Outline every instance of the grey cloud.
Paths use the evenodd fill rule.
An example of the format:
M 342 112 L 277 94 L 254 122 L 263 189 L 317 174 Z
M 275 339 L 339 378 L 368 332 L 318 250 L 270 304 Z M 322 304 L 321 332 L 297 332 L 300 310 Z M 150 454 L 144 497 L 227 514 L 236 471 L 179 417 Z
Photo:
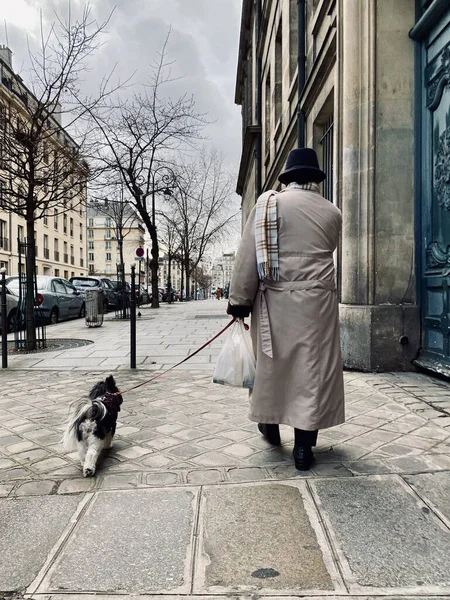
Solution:
M 86 88 L 93 89 L 100 78 L 117 63 L 116 75 L 123 79 L 137 71 L 133 81 L 138 84 L 146 81 L 150 64 L 163 43 L 169 29 L 173 30 L 168 48 L 168 59 L 176 61 L 172 68 L 173 75 L 184 75 L 181 80 L 171 84 L 171 94 L 187 93 L 194 94 L 198 111 L 207 112 L 212 123 L 206 128 L 205 133 L 217 147 L 221 149 L 230 163 L 238 164 L 241 135 L 239 107 L 234 106 L 234 90 L 239 37 L 239 25 L 242 0 L 91 0 L 92 13 L 101 21 L 115 8 L 104 44 L 93 61 L 92 70 L 85 75 Z M 9 29 L 10 44 L 16 54 L 15 60 L 16 66 L 26 61 L 25 31 Z M 55 9 L 63 11 L 67 4 L 61 0 L 27 0 L 30 5 L 42 9 L 44 18 L 51 22 Z M 72 9 L 76 12 L 85 5 L 81 0 L 72 0 Z

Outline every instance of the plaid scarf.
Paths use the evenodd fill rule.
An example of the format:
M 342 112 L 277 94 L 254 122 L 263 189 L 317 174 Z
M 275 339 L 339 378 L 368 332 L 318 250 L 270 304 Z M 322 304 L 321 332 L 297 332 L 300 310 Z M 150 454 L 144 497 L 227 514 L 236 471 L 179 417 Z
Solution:
M 277 219 L 277 209 L 276 192 L 270 191 L 262 195 L 258 200 L 256 205 L 255 226 L 255 240 L 258 274 L 260 279 L 279 280 L 278 242 Z
M 270 191 L 262 195 L 258 200 L 256 205 L 255 226 L 255 240 L 258 274 L 259 278 L 276 281 L 279 280 L 278 234 L 277 221 L 278 216 L 277 207 L 276 192 Z M 313 182 L 305 184 L 298 184 L 294 182 L 286 186 L 290 189 L 301 189 L 320 193 L 320 189 L 319 185 Z

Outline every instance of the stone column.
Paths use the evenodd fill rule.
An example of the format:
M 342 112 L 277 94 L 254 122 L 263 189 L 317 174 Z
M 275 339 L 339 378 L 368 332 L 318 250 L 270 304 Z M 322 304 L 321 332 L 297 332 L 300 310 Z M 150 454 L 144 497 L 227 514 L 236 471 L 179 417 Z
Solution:
M 414 23 L 414 0 L 341 0 L 339 19 L 340 43 L 341 133 L 341 205 L 343 216 L 343 229 L 341 251 L 341 325 L 344 362 L 349 367 L 367 370 L 400 370 L 413 368 L 411 361 L 416 354 L 420 339 L 419 312 L 415 303 L 414 270 L 414 192 L 413 185 L 414 163 L 414 47 L 407 34 Z

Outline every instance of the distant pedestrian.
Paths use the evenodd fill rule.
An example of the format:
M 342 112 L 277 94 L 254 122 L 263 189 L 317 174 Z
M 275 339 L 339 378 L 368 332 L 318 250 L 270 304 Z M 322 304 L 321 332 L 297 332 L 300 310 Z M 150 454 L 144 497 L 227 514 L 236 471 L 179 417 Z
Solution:
M 290 151 L 285 170 L 278 179 L 288 187 L 280 192 L 267 191 L 259 199 L 248 219 L 236 259 L 227 312 L 237 317 L 246 318 L 252 312 L 251 331 L 257 366 L 254 388 L 250 393 L 250 419 L 257 422 L 259 430 L 271 444 L 280 445 L 279 424 L 291 425 L 295 431 L 294 461 L 298 470 L 309 470 L 314 460 L 312 447 L 316 445 L 318 430 L 344 423 L 344 395 L 337 298 L 333 255 L 339 239 L 342 219 L 340 211 L 320 194 L 319 183 L 325 179 L 325 173 L 320 170 L 315 150 L 304 148 Z
M 216 291 L 216 296 L 217 300 L 220 300 L 221 298 L 221 290 L 219 287 Z

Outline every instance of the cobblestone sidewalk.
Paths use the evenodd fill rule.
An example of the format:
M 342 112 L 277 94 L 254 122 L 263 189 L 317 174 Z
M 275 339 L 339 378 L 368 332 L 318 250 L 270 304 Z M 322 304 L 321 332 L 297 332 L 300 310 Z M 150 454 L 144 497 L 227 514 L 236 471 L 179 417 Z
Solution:
M 90 489 L 94 485 L 102 487 L 131 487 L 141 485 L 188 483 L 211 483 L 297 477 L 291 454 L 293 444 L 291 428 L 282 427 L 282 448 L 271 448 L 257 431 L 256 425 L 247 419 L 247 392 L 211 384 L 211 374 L 202 372 L 181 372 L 172 374 L 126 395 L 122 409 L 113 448 L 103 462 L 97 480 L 80 480 L 81 474 L 76 454 L 65 454 L 60 443 L 71 400 L 84 395 L 103 373 L 55 372 L 23 372 L 19 378 L 16 372 L 2 373 L 3 394 L 0 400 L 0 491 L 2 495 Z M 311 472 L 301 476 L 350 476 L 367 474 L 431 472 L 450 469 L 450 386 L 444 382 L 419 374 L 363 374 L 350 372 L 345 374 L 347 411 L 347 422 L 343 425 L 320 433 L 317 460 Z M 129 386 L 145 380 L 152 372 L 130 372 L 118 375 L 119 386 Z

